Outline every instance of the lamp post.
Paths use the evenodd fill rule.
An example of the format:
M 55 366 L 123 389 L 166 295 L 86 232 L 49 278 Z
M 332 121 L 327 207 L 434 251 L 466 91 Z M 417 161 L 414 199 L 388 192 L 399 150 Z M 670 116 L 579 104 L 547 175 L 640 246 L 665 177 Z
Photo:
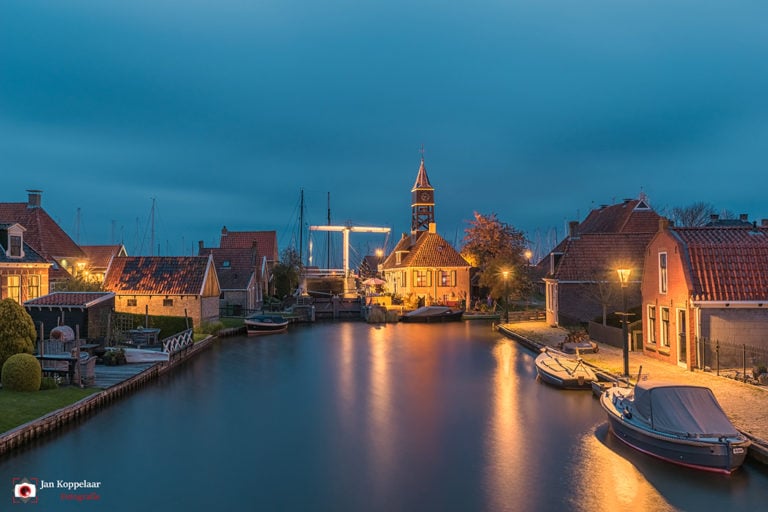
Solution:
M 623 268 L 619 268 L 617 271 L 621 285 L 622 293 L 623 310 L 622 314 L 623 320 L 623 327 L 622 331 L 623 335 L 623 356 L 624 376 L 629 378 L 629 349 L 628 336 L 627 315 L 628 317 L 627 308 L 627 303 L 626 290 L 631 272 L 631 269 Z
M 504 280 L 504 284 L 505 284 L 504 288 L 505 292 L 504 302 L 505 306 L 505 323 L 509 323 L 509 316 L 508 299 L 509 295 L 508 288 L 508 283 L 509 271 L 505 269 L 502 273 Z

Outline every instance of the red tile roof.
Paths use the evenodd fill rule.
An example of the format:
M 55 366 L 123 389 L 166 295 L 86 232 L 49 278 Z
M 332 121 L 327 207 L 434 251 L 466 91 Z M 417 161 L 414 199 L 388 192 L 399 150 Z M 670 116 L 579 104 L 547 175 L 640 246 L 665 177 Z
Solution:
M 80 247 L 86 255 L 89 261 L 91 268 L 100 269 L 106 269 L 109 265 L 110 261 L 124 250 L 124 245 L 81 245 Z
M 209 258 L 201 256 L 160 257 L 142 256 L 132 257 L 131 256 L 114 258 L 103 284 L 104 289 L 117 293 L 141 295 L 201 295 L 208 269 Z
M 645 250 L 655 233 L 593 233 L 567 239 L 562 246 L 563 255 L 552 277 L 562 282 L 592 282 L 610 280 L 617 280 L 616 269 L 624 265 L 632 269 L 631 281 L 637 281 L 641 280 Z
M 199 255 L 204 256 L 212 255 L 221 289 L 232 290 L 242 290 L 247 288 L 252 276 L 260 267 L 261 258 L 259 254 L 254 254 L 253 248 L 200 248 Z
M 656 212 L 649 208 L 645 201 L 640 199 L 631 199 L 618 204 L 607 206 L 592 210 L 584 220 L 577 227 L 577 234 L 596 233 L 654 233 L 658 231 L 660 217 Z
M 383 269 L 392 269 L 408 267 L 470 267 L 469 263 L 444 239 L 439 234 L 422 231 L 417 233 L 416 240 L 412 242 L 411 237 L 406 236 L 401 239 L 393 251 L 386 259 L 383 264 Z M 396 264 L 398 251 L 403 253 L 400 264 Z
M 13 222 L 21 224 L 26 230 L 24 234 L 24 241 L 37 252 L 48 260 L 67 258 L 74 259 L 85 259 L 85 255 L 80 248 L 46 212 L 41 206 L 30 207 L 27 203 L 0 203 L 0 222 L 7 223 Z
M 768 301 L 768 229 L 749 227 L 701 227 L 697 228 L 671 228 L 670 233 L 681 243 L 684 264 L 688 266 L 692 281 L 692 299 L 699 301 Z
M 251 248 L 255 241 L 259 255 L 266 256 L 268 261 L 273 262 L 279 261 L 276 231 L 228 231 L 225 226 L 221 231 L 220 248 Z
M 23 306 L 33 306 L 42 308 L 47 307 L 59 307 L 86 308 L 101 302 L 114 298 L 115 294 L 111 292 L 55 292 L 25 302 Z

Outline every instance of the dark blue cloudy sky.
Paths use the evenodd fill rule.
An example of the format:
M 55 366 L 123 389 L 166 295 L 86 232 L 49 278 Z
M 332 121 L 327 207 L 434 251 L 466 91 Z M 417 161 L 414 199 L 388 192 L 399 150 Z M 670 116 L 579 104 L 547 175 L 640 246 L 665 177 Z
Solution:
M 281 249 L 290 242 L 300 190 L 305 189 L 308 224 L 326 223 L 326 194 L 331 193 L 332 222 L 393 227 L 395 239 L 410 226 L 410 194 L 424 143 L 428 173 L 436 189 L 438 230 L 451 241 L 460 237 L 473 211 L 491 213 L 527 232 L 534 241 L 562 235 L 566 221 L 584 217 L 591 207 L 646 193 L 657 211 L 701 201 L 756 219 L 768 217 L 765 164 L 768 135 L 768 4 L 760 1 L 550 0 L 463 1 L 255 0 L 50 1 L 2 0 L 0 10 L 0 201 L 26 201 L 26 188 L 44 189 L 43 205 L 81 244 L 109 243 L 122 236 L 130 252 L 137 253 L 136 234 L 145 231 L 153 197 L 157 202 L 156 242 L 164 253 L 190 253 L 200 239 L 213 245 L 223 224 L 233 230 L 278 229 Z

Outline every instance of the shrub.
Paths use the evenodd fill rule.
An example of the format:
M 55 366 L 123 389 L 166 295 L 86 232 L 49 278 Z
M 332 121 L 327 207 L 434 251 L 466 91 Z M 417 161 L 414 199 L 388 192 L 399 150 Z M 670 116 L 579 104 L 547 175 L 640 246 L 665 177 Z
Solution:
M 38 361 L 33 355 L 21 353 L 10 356 L 2 366 L 2 374 L 0 378 L 2 382 L 3 388 L 12 391 L 38 391 L 41 386 L 41 377 L 42 373 L 40 365 Z
M 9 357 L 15 354 L 21 353 L 34 354 L 34 341 L 37 336 L 34 323 L 30 316 L 22 306 L 12 299 L 8 298 L 0 300 L 0 366 L 2 366 Z
M 200 325 L 194 328 L 194 332 L 198 334 L 216 334 L 224 328 L 224 324 L 220 321 L 213 322 L 204 322 Z
M 40 388 L 41 390 L 58 389 L 58 382 L 56 378 L 52 377 L 42 377 Z

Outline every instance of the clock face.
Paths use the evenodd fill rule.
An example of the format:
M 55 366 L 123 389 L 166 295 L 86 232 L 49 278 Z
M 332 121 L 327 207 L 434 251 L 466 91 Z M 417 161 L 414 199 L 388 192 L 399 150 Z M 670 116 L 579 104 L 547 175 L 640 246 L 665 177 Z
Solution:
M 421 192 L 420 197 L 422 201 L 427 201 L 430 199 L 430 195 L 429 192 L 425 191 L 423 192 Z

